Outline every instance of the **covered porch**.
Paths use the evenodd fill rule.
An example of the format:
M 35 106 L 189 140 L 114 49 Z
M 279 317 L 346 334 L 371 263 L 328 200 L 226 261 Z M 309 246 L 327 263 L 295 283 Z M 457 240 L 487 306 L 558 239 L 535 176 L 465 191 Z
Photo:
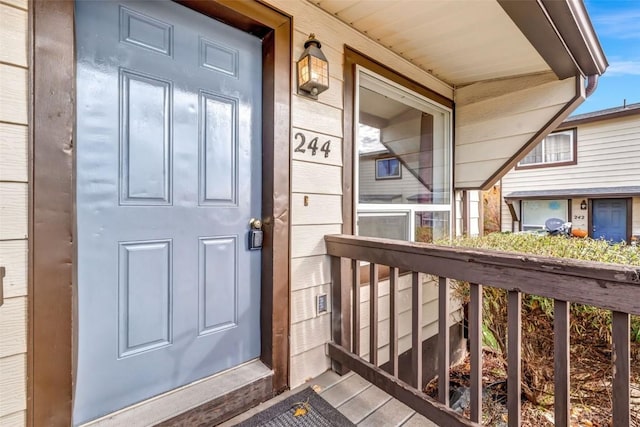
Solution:
M 554 420 L 556 426 L 567 426 L 570 422 L 570 304 L 575 303 L 610 310 L 612 314 L 611 382 L 606 385 L 612 398 L 612 426 L 628 426 L 637 421 L 638 414 L 632 413 L 630 398 L 630 315 L 640 314 L 640 269 L 634 266 L 588 262 L 483 250 L 454 248 L 343 235 L 325 236 L 328 253 L 331 257 L 333 286 L 332 342 L 327 345 L 334 372 L 343 373 L 351 370 L 438 425 L 455 426 L 476 425 L 482 422 L 482 360 L 483 286 L 502 289 L 508 292 L 507 404 L 509 426 L 519 426 L 521 422 L 522 366 L 521 358 L 522 326 L 522 294 L 528 294 L 551 298 L 554 303 L 553 336 Z M 450 315 L 450 280 L 469 282 L 470 296 L 467 320 L 471 367 L 470 419 L 464 418 L 449 408 L 450 329 L 446 320 Z M 433 276 L 438 282 L 438 344 L 436 357 L 438 361 L 438 400 L 432 399 L 423 392 L 425 381 L 422 370 L 423 317 L 426 313 L 420 303 L 424 286 L 421 273 Z M 411 356 L 413 377 L 407 382 L 399 380 L 398 286 L 400 275 L 411 274 Z M 379 300 L 380 282 L 378 272 L 381 265 L 390 267 L 389 280 L 388 330 L 382 331 L 380 304 L 370 304 L 368 313 L 369 325 L 361 325 L 360 274 L 362 262 L 369 264 L 369 289 L 371 301 Z M 368 356 L 363 357 L 359 331 L 368 326 Z M 383 367 L 381 355 L 388 361 Z
M 570 332 L 571 324 L 569 307 L 573 302 L 612 311 L 611 382 L 606 384 L 612 399 L 611 426 L 631 426 L 638 422 L 638 414 L 631 403 L 630 315 L 640 314 L 640 268 L 633 266 L 608 264 L 472 249 L 464 249 L 344 235 L 327 235 L 325 239 L 332 262 L 332 341 L 326 346 L 333 364 L 332 369 L 308 381 L 302 387 L 310 386 L 357 426 L 467 426 L 482 425 L 483 401 L 482 353 L 483 287 L 495 287 L 508 292 L 507 420 L 502 420 L 510 426 L 521 426 L 522 384 L 521 342 L 523 333 L 537 333 L 522 330 L 522 295 L 526 293 L 551 298 L 554 302 L 553 339 L 553 376 L 554 387 L 553 420 L 556 426 L 571 426 Z M 422 274 L 434 276 L 438 282 L 438 319 L 449 318 L 453 301 L 449 284 L 451 280 L 470 282 L 470 301 L 467 319 L 471 365 L 470 418 L 464 417 L 450 408 L 450 322 L 438 321 L 437 352 L 427 356 L 438 360 L 438 399 L 433 399 L 423 392 L 426 382 L 423 373 L 423 352 L 425 304 L 420 304 L 425 283 Z M 402 298 L 399 292 L 400 276 L 411 276 L 411 379 L 401 380 L 399 314 Z M 297 391 L 292 390 L 223 424 L 230 427 Z M 369 266 L 368 290 L 370 301 L 379 301 L 366 307 L 362 303 L 361 264 Z M 382 302 L 381 289 L 388 285 L 388 304 Z M 379 272 L 384 266 L 389 267 L 388 277 L 381 277 Z M 369 342 L 362 346 L 362 337 Z

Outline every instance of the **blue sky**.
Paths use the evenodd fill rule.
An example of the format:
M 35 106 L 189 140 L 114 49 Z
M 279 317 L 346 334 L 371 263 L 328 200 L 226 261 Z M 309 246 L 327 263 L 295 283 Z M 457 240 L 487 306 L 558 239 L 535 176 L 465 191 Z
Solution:
M 610 66 L 600 79 L 596 90 L 573 114 L 589 112 L 623 105 L 623 99 L 627 99 L 627 104 L 640 102 L 640 0 L 585 0 L 586 6 Z

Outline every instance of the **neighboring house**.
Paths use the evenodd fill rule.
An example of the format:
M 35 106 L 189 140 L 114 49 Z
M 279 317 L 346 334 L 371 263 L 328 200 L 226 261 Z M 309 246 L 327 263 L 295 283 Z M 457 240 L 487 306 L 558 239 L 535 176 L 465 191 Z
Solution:
M 504 202 L 502 213 L 502 231 L 533 230 L 543 228 L 546 219 L 554 217 L 571 222 L 573 229 L 583 229 L 590 237 L 616 241 L 637 242 L 640 238 L 640 103 L 577 115 L 567 119 L 521 160 L 515 168 L 503 177 L 501 189 Z
M 396 2 L 276 0 L 256 1 L 113 2 L 0 0 L 0 265 L 6 268 L 0 312 L 0 425 L 57 426 L 112 423 L 128 424 L 133 418 L 153 424 L 208 404 L 224 419 L 329 369 L 330 314 L 316 309 L 318 297 L 329 294 L 332 275 L 324 235 L 356 233 L 358 216 L 393 214 L 399 209 L 386 199 L 369 206 L 371 195 L 358 177 L 359 123 L 389 130 L 382 142 L 414 171 L 425 188 L 399 193 L 408 240 L 421 227 L 437 228 L 439 236 L 476 230 L 469 219 L 479 216 L 477 190 L 490 187 L 548 133 L 555 129 L 584 99 L 607 64 L 581 1 L 536 1 Z M 297 91 L 296 63 L 311 32 L 316 34 L 329 63 L 329 89 L 314 100 Z M 252 218 L 262 219 L 262 250 L 248 250 L 250 227 L 260 228 Z M 391 161 L 379 163 L 379 177 L 392 179 L 399 169 Z M 404 117 L 414 124 L 390 131 Z

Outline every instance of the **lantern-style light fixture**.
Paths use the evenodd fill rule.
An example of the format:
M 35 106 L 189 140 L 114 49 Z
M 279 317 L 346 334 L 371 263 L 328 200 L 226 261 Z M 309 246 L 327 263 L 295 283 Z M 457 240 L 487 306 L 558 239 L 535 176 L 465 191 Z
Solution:
M 319 94 L 323 92 L 329 88 L 329 64 L 321 49 L 321 45 L 320 41 L 316 39 L 314 34 L 310 34 L 309 38 L 304 44 L 305 49 L 297 63 L 298 83 L 298 93 L 317 100 Z
M 580 209 L 583 210 L 587 210 L 587 204 L 586 200 L 582 200 L 581 204 L 580 205 Z

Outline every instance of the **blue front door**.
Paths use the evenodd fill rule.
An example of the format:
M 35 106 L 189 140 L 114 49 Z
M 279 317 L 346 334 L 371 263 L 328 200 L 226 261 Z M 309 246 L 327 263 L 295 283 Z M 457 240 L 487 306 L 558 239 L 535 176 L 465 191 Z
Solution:
M 261 217 L 261 146 L 262 42 L 258 38 L 170 1 L 78 1 L 76 5 L 77 81 L 76 205 L 77 211 L 77 374 L 75 378 L 74 424 L 80 424 L 256 358 L 260 355 L 260 252 L 247 250 L 247 237 L 251 217 Z
M 593 209 L 592 232 L 592 237 L 596 239 L 603 239 L 614 242 L 619 242 L 627 239 L 628 234 L 627 225 L 627 199 L 595 199 L 592 203 Z

